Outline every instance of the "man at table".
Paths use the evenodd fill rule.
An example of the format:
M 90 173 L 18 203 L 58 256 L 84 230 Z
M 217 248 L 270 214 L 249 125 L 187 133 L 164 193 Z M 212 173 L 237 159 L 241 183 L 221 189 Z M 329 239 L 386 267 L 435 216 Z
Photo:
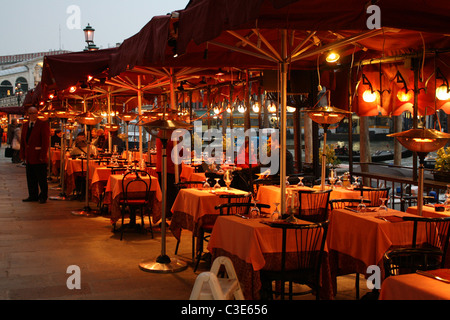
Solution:
M 38 201 L 41 203 L 46 203 L 48 196 L 47 169 L 50 138 L 50 127 L 49 122 L 38 119 L 38 111 L 35 107 L 31 107 L 27 110 L 29 117 L 29 121 L 24 124 L 21 138 L 20 157 L 26 164 L 26 172 L 28 191 L 29 197 L 23 200 L 25 202 L 31 202 Z
M 86 137 L 84 132 L 80 132 L 77 136 L 70 153 L 71 156 L 80 156 L 87 157 L 87 150 L 88 144 L 86 140 Z M 95 146 L 91 145 L 90 148 L 90 157 L 95 157 L 97 154 L 97 150 Z

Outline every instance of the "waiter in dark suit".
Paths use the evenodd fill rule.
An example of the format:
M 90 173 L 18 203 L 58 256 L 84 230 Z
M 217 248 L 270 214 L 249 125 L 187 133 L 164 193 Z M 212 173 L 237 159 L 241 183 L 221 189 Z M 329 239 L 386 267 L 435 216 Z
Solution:
M 26 164 L 26 173 L 29 197 L 22 200 L 25 202 L 39 201 L 41 203 L 46 203 L 48 196 L 47 169 L 50 135 L 50 127 L 49 122 L 40 120 L 38 118 L 38 110 L 34 107 L 30 107 L 28 110 L 29 121 L 24 124 L 21 137 L 21 142 L 20 157 Z

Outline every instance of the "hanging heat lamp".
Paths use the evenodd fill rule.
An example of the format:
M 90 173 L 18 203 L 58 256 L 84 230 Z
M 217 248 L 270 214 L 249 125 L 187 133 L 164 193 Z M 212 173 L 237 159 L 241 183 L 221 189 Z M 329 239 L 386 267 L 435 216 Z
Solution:
M 450 134 L 433 129 L 418 128 L 420 129 L 411 129 L 406 131 L 387 135 L 389 137 L 394 137 L 407 149 L 417 153 L 419 158 L 418 191 L 418 212 L 420 216 L 422 216 L 423 202 L 423 190 L 424 168 L 424 162 L 426 155 L 430 152 L 436 151 L 446 145 L 450 138 Z

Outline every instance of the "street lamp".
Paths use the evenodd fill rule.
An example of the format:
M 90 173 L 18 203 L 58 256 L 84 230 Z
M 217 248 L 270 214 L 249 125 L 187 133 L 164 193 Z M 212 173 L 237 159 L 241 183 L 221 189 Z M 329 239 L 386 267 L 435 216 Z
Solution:
M 21 88 L 21 83 L 17 83 L 16 87 L 15 88 L 15 94 L 17 97 L 18 105 L 20 108 L 21 104 L 21 101 L 23 93 L 22 89 Z
M 85 35 L 85 40 L 88 45 L 85 47 L 84 51 L 92 51 L 100 49 L 94 44 L 94 35 L 95 29 L 91 27 L 89 23 L 88 24 L 83 30 Z

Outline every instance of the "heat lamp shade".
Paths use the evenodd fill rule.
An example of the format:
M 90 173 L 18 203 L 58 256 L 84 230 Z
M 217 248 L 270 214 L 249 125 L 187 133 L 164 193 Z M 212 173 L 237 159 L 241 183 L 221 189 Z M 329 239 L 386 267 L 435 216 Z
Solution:
M 121 120 L 126 122 L 130 122 L 136 119 L 138 115 L 135 113 L 121 113 L 123 114 L 119 114 L 118 116 Z
M 315 122 L 321 124 L 334 124 L 340 122 L 343 118 L 351 113 L 351 112 L 330 106 L 320 107 L 316 108 L 306 111 L 309 117 Z
M 161 139 L 169 139 L 173 131 L 177 129 L 184 129 L 188 130 L 192 128 L 192 125 L 180 121 L 167 119 L 159 119 L 157 120 L 151 121 L 142 125 L 148 133 Z
M 427 153 L 435 151 L 445 146 L 450 138 L 450 134 L 446 133 L 433 129 L 423 129 L 412 129 L 402 132 L 386 135 L 389 137 L 395 137 L 403 146 L 409 150 L 419 153 Z
M 86 112 L 77 116 L 76 118 L 78 122 L 84 125 L 95 125 L 99 124 L 102 120 L 102 118 L 97 116 L 90 112 Z

